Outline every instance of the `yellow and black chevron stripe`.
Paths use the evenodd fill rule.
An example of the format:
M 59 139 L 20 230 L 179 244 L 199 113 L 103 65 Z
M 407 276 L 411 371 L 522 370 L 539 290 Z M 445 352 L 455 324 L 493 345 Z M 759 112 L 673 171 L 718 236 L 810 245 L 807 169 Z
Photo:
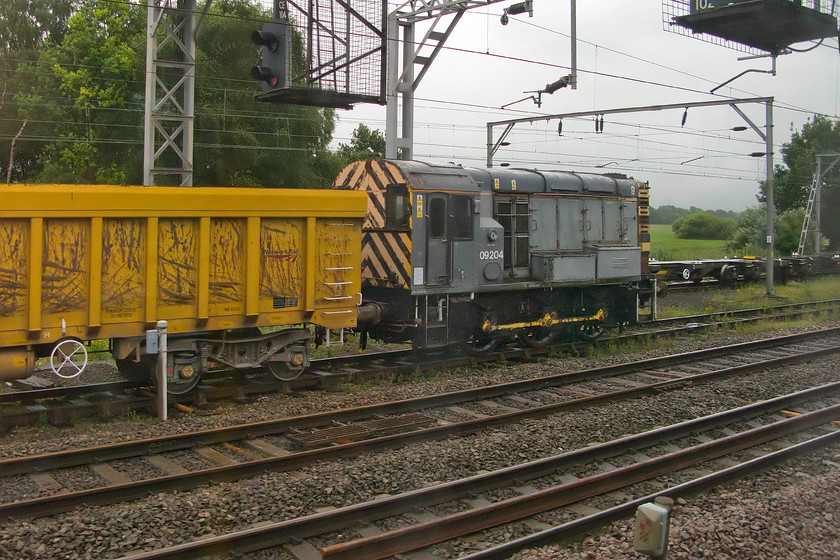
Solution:
M 386 219 L 385 195 L 388 184 L 407 184 L 410 198 L 411 188 L 407 178 L 397 166 L 386 160 L 365 160 L 351 164 L 341 171 L 334 182 L 333 187 L 339 188 L 368 191 L 368 210 L 363 228 L 362 247 L 362 284 L 366 286 L 411 289 L 411 232 L 390 231 L 385 229 Z
M 649 185 L 645 184 L 639 187 L 638 192 L 638 213 L 639 217 L 638 224 L 638 237 L 642 255 L 642 272 L 645 273 L 649 272 L 648 264 L 648 260 L 651 248 L 650 237 L 650 212 Z

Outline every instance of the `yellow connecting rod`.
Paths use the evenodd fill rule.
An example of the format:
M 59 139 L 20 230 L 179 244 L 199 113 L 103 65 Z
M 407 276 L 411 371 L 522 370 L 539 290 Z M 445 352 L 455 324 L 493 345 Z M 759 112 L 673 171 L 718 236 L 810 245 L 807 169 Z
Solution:
M 557 318 L 550 313 L 546 313 L 543 317 L 537 320 L 528 322 L 521 322 L 501 325 L 497 325 L 486 319 L 482 326 L 482 331 L 487 333 L 516 330 L 531 327 L 551 327 L 559 324 L 576 323 L 603 320 L 606 315 L 603 309 L 599 309 L 595 314 L 589 317 L 579 317 Z

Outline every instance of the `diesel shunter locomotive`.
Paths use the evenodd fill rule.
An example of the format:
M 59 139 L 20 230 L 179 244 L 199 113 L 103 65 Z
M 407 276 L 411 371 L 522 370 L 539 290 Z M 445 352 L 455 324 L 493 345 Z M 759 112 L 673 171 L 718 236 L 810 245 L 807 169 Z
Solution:
M 332 187 L 368 192 L 368 209 L 363 228 L 361 269 L 363 305 L 359 309 L 358 327 L 365 335 L 391 342 L 412 342 L 416 348 L 435 348 L 457 343 L 472 353 L 487 352 L 513 337 L 530 346 L 541 346 L 560 336 L 575 335 L 587 340 L 599 336 L 605 326 L 634 322 L 637 318 L 638 300 L 650 250 L 648 216 L 649 185 L 623 176 L 515 169 L 472 169 L 454 165 L 435 165 L 414 161 L 374 160 L 353 163 L 340 173 Z

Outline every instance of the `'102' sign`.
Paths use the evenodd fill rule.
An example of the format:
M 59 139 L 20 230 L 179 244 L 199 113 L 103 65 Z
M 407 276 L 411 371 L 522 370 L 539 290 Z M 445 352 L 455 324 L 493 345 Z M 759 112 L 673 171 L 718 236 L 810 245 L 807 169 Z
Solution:
M 692 14 L 732 4 L 748 1 L 749 0 L 691 0 L 690 5 L 690 11 Z

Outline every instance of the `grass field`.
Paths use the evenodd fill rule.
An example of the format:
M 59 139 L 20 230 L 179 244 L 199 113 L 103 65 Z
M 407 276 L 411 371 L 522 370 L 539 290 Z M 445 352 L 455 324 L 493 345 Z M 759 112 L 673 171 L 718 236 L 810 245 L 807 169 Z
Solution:
M 699 314 L 758 308 L 766 308 L 785 304 L 834 299 L 840 296 L 840 277 L 830 276 L 785 284 L 776 284 L 774 297 L 770 298 L 766 296 L 766 287 L 764 281 L 747 283 L 735 287 L 717 290 L 708 290 L 672 293 L 660 299 L 658 316 L 662 318 L 675 317 Z M 806 317 L 802 323 L 817 322 L 817 317 Z M 775 322 L 767 322 L 767 328 L 774 328 Z
M 651 225 L 651 257 L 660 261 L 700 259 L 713 259 L 725 257 L 723 246 L 725 241 L 719 240 L 678 239 L 669 225 Z

